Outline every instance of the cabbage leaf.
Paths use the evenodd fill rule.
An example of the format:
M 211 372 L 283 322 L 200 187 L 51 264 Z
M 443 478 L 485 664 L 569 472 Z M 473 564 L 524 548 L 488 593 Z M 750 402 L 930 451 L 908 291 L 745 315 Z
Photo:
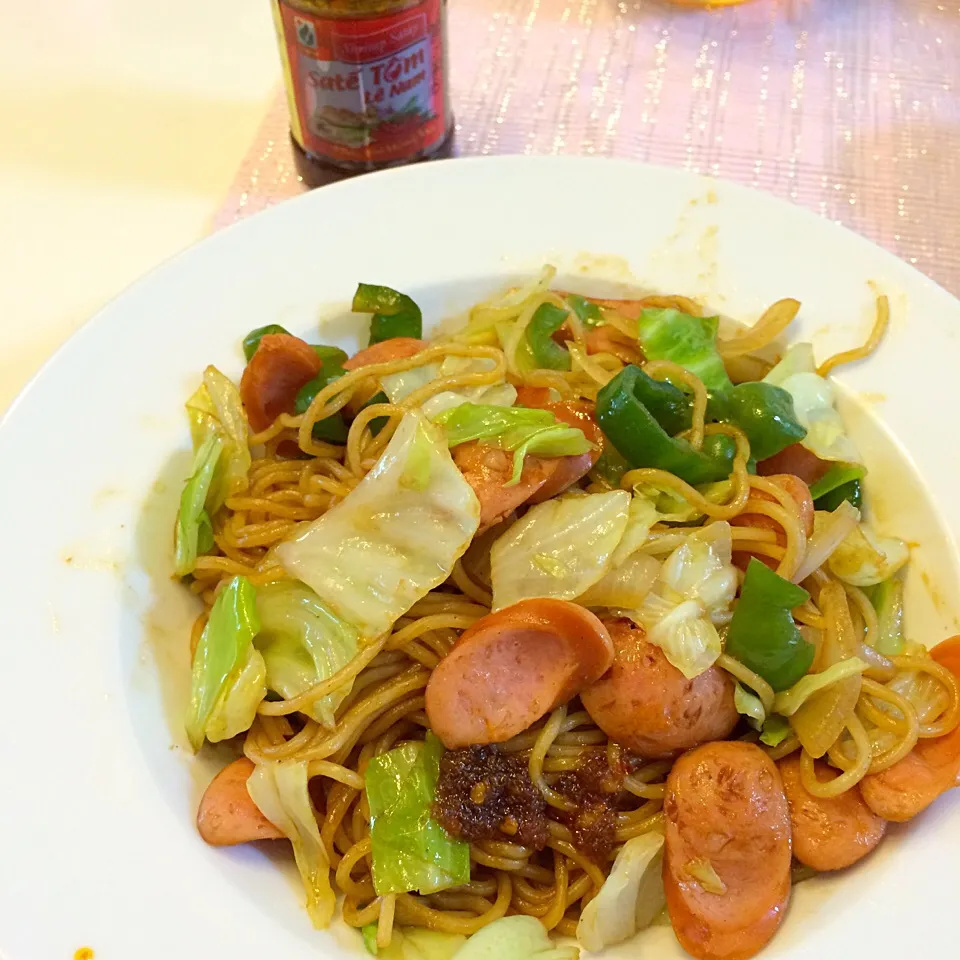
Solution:
M 340 619 L 356 626 L 362 638 L 374 637 L 390 628 L 415 602 L 446 580 L 479 527 L 480 507 L 475 493 L 454 464 L 441 433 L 417 410 L 406 414 L 377 464 L 351 493 L 308 527 L 304 533 L 276 548 L 277 557 L 290 573 L 308 585 Z
M 524 915 L 516 915 L 501 918 L 482 928 L 468 939 L 466 944 L 455 954 L 454 960 L 577 960 L 580 952 L 576 947 L 559 945 L 553 942 L 541 923 L 533 917 Z
M 456 953 L 468 941 L 466 936 L 416 927 L 404 928 L 394 926 L 389 946 L 381 948 L 376 945 L 377 924 L 373 923 L 362 928 L 364 944 L 369 953 L 383 960 L 452 960 Z
M 233 578 L 221 591 L 213 606 L 193 657 L 191 684 L 191 696 L 186 725 L 189 741 L 195 751 L 199 750 L 205 738 L 213 742 L 227 739 L 249 728 L 258 707 L 266 693 L 264 660 L 251 642 L 259 629 L 255 590 L 247 578 L 238 576 Z
M 835 549 L 827 562 L 830 570 L 838 579 L 858 587 L 872 586 L 890 578 L 906 564 L 909 558 L 909 550 L 906 544 L 898 538 L 879 536 L 868 523 L 860 522 Z
M 651 832 L 629 839 L 619 851 L 610 872 L 598 893 L 583 910 L 577 926 L 577 940 L 588 951 L 599 951 L 607 946 L 627 940 L 650 925 L 666 904 L 662 873 L 664 850 L 664 835 L 659 832 Z
M 256 600 L 261 627 L 254 641 L 265 662 L 267 687 L 287 699 L 295 697 L 332 676 L 357 655 L 359 643 L 358 633 L 352 626 L 336 616 L 309 587 L 297 581 L 284 580 L 257 587 Z M 352 681 L 316 701 L 307 712 L 318 722 L 329 728 L 334 726 L 334 712 L 352 688 Z
M 524 459 L 527 455 L 554 457 L 585 454 L 593 448 L 580 429 L 558 422 L 552 413 L 544 410 L 520 407 L 509 408 L 469 403 L 463 403 L 438 415 L 434 421 L 446 427 L 448 443 L 451 448 L 477 439 L 514 453 L 512 477 L 504 486 L 516 485 L 521 478 Z
M 212 518 L 228 497 L 245 489 L 251 460 L 248 442 L 247 422 L 238 390 L 234 384 L 213 366 L 208 366 L 204 373 L 202 384 L 186 404 L 195 455 L 191 474 L 182 493 L 175 531 L 175 571 L 181 577 L 193 572 L 197 555 L 208 552 L 214 544 Z
M 654 557 L 638 551 L 619 564 L 614 566 L 598 581 L 577 598 L 578 603 L 587 607 L 603 607 L 616 609 L 633 608 L 640 606 L 655 583 L 660 570 L 660 564 Z
M 330 880 L 330 866 L 326 851 L 320 836 L 315 813 L 308 790 L 308 761 L 290 761 L 257 764 L 247 783 L 248 793 L 263 815 L 275 825 L 292 843 L 297 867 L 305 887 L 307 911 L 315 928 L 322 929 L 329 926 L 335 908 L 336 898 Z
M 468 374 L 488 373 L 496 367 L 495 361 L 486 357 L 468 357 L 448 356 L 439 363 L 428 364 L 381 378 L 381 385 L 391 403 L 400 403 L 413 393 L 435 380 Z M 423 403 L 421 409 L 429 419 L 434 420 L 440 413 L 466 402 L 495 406 L 512 407 L 516 401 L 517 391 L 512 384 L 501 381 L 493 384 L 473 386 L 463 386 L 436 394 Z
M 766 712 L 760 699 L 752 692 L 737 682 L 735 686 L 734 700 L 737 712 L 746 718 L 748 723 L 756 730 L 762 730 L 766 717 Z
M 424 742 L 409 742 L 371 759 L 366 770 L 366 791 L 370 812 L 370 837 L 374 888 L 379 896 L 416 890 L 424 895 L 467 883 L 470 878 L 470 848 L 468 843 L 453 839 L 431 816 L 443 746 L 432 733 Z
M 224 449 L 214 481 L 208 506 L 212 515 L 228 497 L 244 490 L 247 485 L 247 475 L 252 461 L 248 441 L 248 424 L 239 391 L 232 381 L 210 364 L 204 371 L 202 384 L 186 404 L 194 446 L 196 450 L 208 434 L 215 433 L 224 440 Z
M 210 550 L 214 544 L 212 525 L 206 506 L 217 465 L 224 447 L 224 440 L 216 433 L 211 432 L 201 443 L 195 454 L 192 472 L 182 491 L 175 529 L 175 573 L 182 577 L 191 573 L 195 567 L 197 556 Z
M 627 611 L 627 615 L 645 628 L 649 640 L 662 648 L 668 661 L 690 680 L 706 671 L 723 651 L 717 625 L 729 622 L 731 605 L 737 589 L 737 575 L 731 561 L 732 536 L 729 523 L 719 521 L 693 532 L 667 558 L 652 589 L 638 609 Z
M 664 360 L 678 364 L 696 375 L 710 392 L 717 393 L 731 389 L 732 385 L 716 346 L 718 319 L 695 317 L 672 308 L 648 308 L 641 311 L 638 320 L 638 338 L 645 357 L 649 360 Z
M 780 362 L 770 371 L 763 381 L 784 389 L 792 397 L 797 420 L 807 431 L 806 435 L 799 443 L 822 459 L 857 463 L 862 459 L 848 435 L 844 424 L 835 407 L 835 390 L 831 382 L 817 374 L 812 345 L 808 343 L 797 343 L 788 348 Z
M 792 727 L 787 719 L 772 712 L 764 721 L 759 738 L 761 742 L 770 747 L 777 747 L 792 734 Z
M 544 597 L 571 600 L 578 597 L 605 575 L 610 567 L 613 554 L 627 527 L 630 496 L 625 490 L 547 500 L 535 506 L 495 542 L 490 551 L 493 609 L 500 609 L 527 598 Z

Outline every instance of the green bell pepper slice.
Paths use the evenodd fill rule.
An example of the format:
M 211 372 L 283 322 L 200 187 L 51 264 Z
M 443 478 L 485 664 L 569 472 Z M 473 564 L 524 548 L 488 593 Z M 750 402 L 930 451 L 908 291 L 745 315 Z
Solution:
M 295 413 L 299 415 L 306 412 L 316 395 L 332 382 L 344 375 L 345 371 L 335 353 L 331 353 L 328 360 L 324 361 L 319 373 L 298 390 L 295 402 Z M 314 424 L 312 432 L 313 439 L 336 444 L 346 443 L 348 427 L 340 410 L 330 416 Z M 346 355 L 337 348 L 323 348 L 330 351 L 336 351 L 346 359 Z
M 809 488 L 816 509 L 833 512 L 845 499 L 859 509 L 863 502 L 862 481 L 866 474 L 866 469 L 861 464 L 839 461 L 832 464 L 823 477 Z
M 348 358 L 348 354 L 340 348 L 327 345 L 311 345 L 323 365 L 332 365 L 341 368 Z
M 372 313 L 369 345 L 399 337 L 422 338 L 422 314 L 418 305 L 407 295 L 385 286 L 359 283 L 352 302 L 352 311 L 360 313 Z
M 278 324 L 269 324 L 250 331 L 243 340 L 243 350 L 246 362 L 249 363 L 259 346 L 261 341 L 264 336 L 277 334 L 290 335 L 288 331 L 282 326 Z
M 601 308 L 596 304 L 577 294 L 567 294 L 566 303 L 584 325 L 590 328 L 598 326 L 604 319 Z
M 807 673 L 814 659 L 815 647 L 804 639 L 792 616 L 792 610 L 810 598 L 806 590 L 782 578 L 754 557 L 749 562 L 743 584 L 726 637 L 725 652 L 761 676 L 778 692 L 789 688 Z
M 746 382 L 737 385 L 725 393 L 712 397 L 708 410 L 718 419 L 738 426 L 745 434 L 750 444 L 751 458 L 755 460 L 767 459 L 806 436 L 806 430 L 797 420 L 792 398 L 786 391 L 769 383 L 759 382 Z
M 596 408 L 597 419 L 605 435 L 632 468 L 649 467 L 664 469 L 694 486 L 725 479 L 730 475 L 736 448 L 733 438 L 720 434 L 706 437 L 701 450 L 696 450 L 686 441 L 671 436 L 645 402 L 645 398 L 654 398 L 654 410 L 664 395 L 660 388 L 665 385 L 655 381 L 634 365 L 628 365 L 599 391 Z
M 535 311 L 524 332 L 535 366 L 541 368 L 566 371 L 571 369 L 571 358 L 567 349 L 553 340 L 552 336 L 566 321 L 569 315 L 567 311 L 550 303 L 543 303 Z
M 858 509 L 863 506 L 863 493 L 861 480 L 852 480 L 817 498 L 814 502 L 815 509 L 823 511 L 832 512 L 845 500 Z

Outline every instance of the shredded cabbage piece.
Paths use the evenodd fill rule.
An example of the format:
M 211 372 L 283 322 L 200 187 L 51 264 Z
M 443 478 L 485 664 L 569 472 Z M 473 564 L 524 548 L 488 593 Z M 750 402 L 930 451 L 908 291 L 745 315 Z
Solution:
M 650 832 L 628 840 L 619 851 L 610 872 L 598 893 L 583 910 L 577 926 L 577 940 L 588 951 L 599 951 L 608 946 L 625 941 L 650 925 L 666 904 L 662 875 L 664 848 L 664 835 L 659 832 Z
M 438 738 L 429 732 L 424 742 L 409 741 L 371 759 L 366 769 L 365 784 L 370 813 L 370 834 L 373 883 L 378 895 L 416 890 L 425 895 L 469 882 L 470 876 L 470 848 L 468 843 L 452 838 L 431 816 L 443 747 Z
M 330 865 L 317 825 L 316 816 L 308 790 L 308 761 L 285 761 L 257 764 L 247 783 L 248 793 L 263 815 L 275 825 L 291 841 L 297 866 L 305 888 L 307 911 L 315 928 L 322 929 L 329 926 L 337 900 L 330 881 Z
M 731 562 L 732 534 L 728 523 L 720 521 L 691 533 L 685 542 L 668 556 L 652 589 L 639 608 L 627 612 L 629 616 L 645 628 L 649 640 L 662 648 L 667 659 L 690 680 L 711 667 L 723 649 L 717 626 L 729 621 L 738 581 L 736 571 Z
M 186 404 L 195 454 L 193 467 L 182 494 L 175 532 L 175 571 L 181 577 L 193 572 L 197 556 L 210 550 L 214 544 L 212 517 L 228 497 L 245 489 L 247 485 L 247 475 L 252 461 L 248 443 L 248 427 L 239 392 L 234 384 L 213 366 L 208 366 L 204 373 L 203 382 Z
M 652 527 L 659 519 L 658 513 L 655 506 L 649 499 L 642 496 L 632 496 L 629 507 L 627 526 L 622 537 L 613 554 L 612 562 L 615 567 L 623 563 L 632 556 L 646 543 Z
M 384 960 L 452 960 L 456 953 L 467 942 L 467 936 L 414 927 L 407 928 L 393 927 L 391 941 L 388 947 L 381 948 L 376 945 L 377 924 L 373 923 L 362 928 L 365 947 L 369 953 Z
M 828 560 L 828 568 L 838 579 L 858 587 L 872 586 L 890 578 L 906 564 L 909 558 L 909 548 L 900 538 L 879 536 L 868 523 L 862 522 L 841 541 Z
M 516 915 L 500 918 L 472 935 L 454 956 L 454 960 L 578 960 L 580 953 L 578 948 L 571 946 L 561 946 L 552 942 L 547 932 L 539 921 L 533 917 L 524 915 Z
M 769 714 L 764 723 L 760 735 L 760 741 L 769 747 L 777 747 L 792 734 L 792 727 L 787 719 L 777 714 Z
M 548 597 L 571 600 L 578 597 L 605 575 L 610 568 L 613 554 L 627 527 L 630 496 L 625 490 L 547 500 L 535 506 L 495 542 L 490 551 L 493 609 L 497 610 L 531 597 Z
M 823 460 L 860 462 L 861 458 L 835 408 L 835 391 L 831 382 L 817 374 L 812 345 L 808 343 L 797 343 L 788 348 L 780 362 L 770 371 L 763 381 L 780 387 L 790 394 L 798 422 L 808 431 L 800 443 Z
M 660 569 L 660 563 L 650 555 L 639 552 L 648 539 L 650 530 L 659 517 L 653 502 L 645 497 L 636 495 L 631 498 L 626 529 L 611 558 L 611 568 L 602 578 L 577 599 L 579 603 L 587 607 L 632 608 L 638 607 L 652 588 Z
M 195 567 L 197 556 L 210 550 L 214 544 L 214 539 L 210 515 L 206 507 L 214 477 L 224 446 L 224 438 L 212 431 L 204 438 L 195 454 L 192 471 L 182 491 L 175 529 L 175 573 L 182 577 L 191 573 Z
M 577 599 L 578 604 L 589 607 L 624 608 L 628 609 L 640 606 L 655 583 L 660 571 L 660 563 L 653 557 L 648 554 L 637 552 L 611 569 L 596 583 Z
M 194 751 L 199 750 L 205 738 L 213 742 L 231 738 L 249 728 L 255 716 L 257 707 L 266 695 L 266 669 L 262 656 L 254 648 L 252 642 L 260 626 L 256 608 L 254 588 L 246 577 L 233 578 L 220 592 L 213 606 L 193 657 L 191 684 L 191 697 L 186 726 L 189 741 Z
M 476 358 L 448 356 L 440 363 L 429 364 L 386 376 L 381 378 L 381 385 L 391 403 L 400 403 L 411 394 L 437 379 L 444 379 L 458 375 L 489 372 L 495 368 L 495 361 L 485 357 Z M 511 407 L 516 403 L 517 391 L 512 384 L 501 381 L 495 384 L 460 388 L 439 393 L 425 401 L 421 408 L 424 414 L 432 420 L 441 413 L 466 402 L 496 406 Z
M 369 638 L 384 632 L 417 601 L 448 578 L 458 558 L 463 554 L 479 527 L 480 507 L 475 493 L 454 464 L 442 434 L 417 410 L 405 415 L 378 463 L 343 501 L 335 505 L 294 540 L 279 544 L 275 554 L 289 572 L 307 584 L 340 619 L 355 626 L 362 637 Z
M 295 697 L 332 676 L 356 656 L 359 648 L 359 638 L 356 629 L 335 615 L 308 586 L 297 581 L 283 580 L 257 588 L 257 606 L 261 627 L 253 642 L 265 661 L 267 687 L 287 699 Z M 352 681 L 314 702 L 307 712 L 318 722 L 331 729 L 335 726 L 335 711 L 352 689 Z
M 746 717 L 749 724 L 756 730 L 762 730 L 766 717 L 766 713 L 762 703 L 756 695 L 737 682 L 735 687 L 734 698 L 737 712 Z
M 211 364 L 204 371 L 202 384 L 186 404 L 195 450 L 207 435 L 214 432 L 224 440 L 224 449 L 214 483 L 209 504 L 211 514 L 221 506 L 227 497 L 240 492 L 247 487 L 247 476 L 252 460 L 248 444 L 249 428 L 239 391 L 232 381 Z

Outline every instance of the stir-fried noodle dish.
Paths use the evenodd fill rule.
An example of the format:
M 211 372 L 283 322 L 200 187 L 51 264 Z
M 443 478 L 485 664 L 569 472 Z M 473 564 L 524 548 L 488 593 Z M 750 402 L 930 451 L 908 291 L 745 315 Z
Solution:
M 866 343 L 826 359 L 788 336 L 799 302 L 779 300 L 751 327 L 726 326 L 681 295 L 602 301 L 559 290 L 550 267 L 540 277 L 472 308 L 461 331 L 425 340 L 415 300 L 388 287 L 360 284 L 352 308 L 369 319 L 369 345 L 354 354 L 304 341 L 274 324 L 249 333 L 239 387 L 212 366 L 187 404 L 195 454 L 176 522 L 176 574 L 204 605 L 191 634 L 192 684 L 186 728 L 192 747 L 231 739 L 238 755 L 209 785 L 199 805 L 198 831 L 209 844 L 289 843 L 302 879 L 309 921 L 324 929 L 336 914 L 360 932 L 356 948 L 389 958 L 562 960 L 640 936 L 648 925 L 669 925 L 690 956 L 717 960 L 751 957 L 769 943 L 785 916 L 793 884 L 813 874 L 852 866 L 882 842 L 889 822 L 910 820 L 956 783 L 960 766 L 960 640 L 905 635 L 902 578 L 908 546 L 874 528 L 862 515 L 865 465 L 838 412 L 830 373 L 841 364 L 863 360 L 881 344 L 889 316 L 882 296 Z

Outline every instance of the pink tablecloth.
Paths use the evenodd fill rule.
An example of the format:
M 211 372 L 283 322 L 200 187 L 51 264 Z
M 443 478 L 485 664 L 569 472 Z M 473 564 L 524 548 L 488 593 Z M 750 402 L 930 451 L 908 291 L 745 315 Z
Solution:
M 960 7 L 931 0 L 756 0 L 743 6 L 704 10 L 638 0 L 450 0 L 452 99 L 457 121 L 455 152 L 462 155 L 501 153 L 574 153 L 637 158 L 728 178 L 769 191 L 840 222 L 895 252 L 958 295 L 960 288 Z M 287 135 L 285 101 L 278 95 L 215 223 L 218 227 L 301 191 Z

